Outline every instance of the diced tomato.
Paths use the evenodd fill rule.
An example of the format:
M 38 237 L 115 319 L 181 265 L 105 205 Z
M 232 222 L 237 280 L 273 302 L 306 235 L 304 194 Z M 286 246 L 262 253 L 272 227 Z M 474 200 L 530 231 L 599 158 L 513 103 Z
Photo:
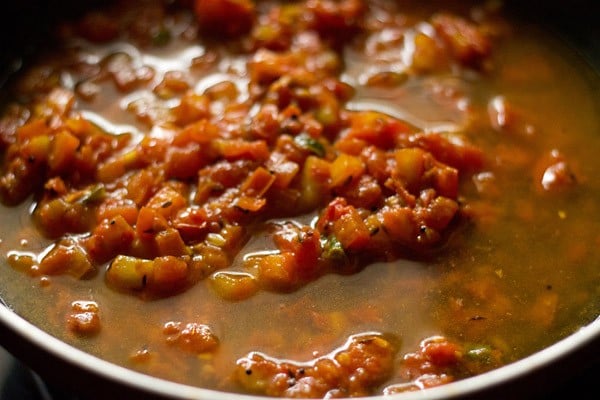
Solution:
M 255 7 L 253 2 L 249 0 L 195 0 L 194 5 L 195 14 L 203 31 L 216 36 L 223 34 L 229 36 L 234 36 L 246 33 L 252 28 L 255 17 Z
M 127 252 L 136 235 L 135 231 L 120 214 L 110 219 L 104 219 L 100 224 L 96 226 L 91 235 L 85 242 L 87 250 L 94 260 L 100 262 L 104 262 L 116 256 L 117 254 Z
M 342 153 L 331 163 L 330 170 L 330 187 L 335 188 L 341 186 L 347 185 L 360 178 L 364 172 L 365 168 L 364 164 L 360 158 Z
M 253 196 L 260 197 L 264 195 L 271 186 L 275 180 L 275 176 L 271 173 L 264 167 L 259 167 L 251 173 L 249 177 L 241 184 L 240 189 L 242 192 L 249 196 Z
M 317 223 L 317 227 L 320 232 L 325 233 L 331 232 L 340 242 L 344 249 L 354 250 L 358 250 L 365 247 L 369 241 L 370 233 L 365 223 L 355 207 L 347 204 L 345 199 L 341 198 L 336 198 L 328 205 L 322 213 Z
M 296 275 L 301 279 L 306 280 L 313 279 L 318 269 L 318 264 L 321 251 L 320 235 L 318 231 L 306 226 L 298 227 L 294 225 L 289 225 L 276 232 L 274 239 L 277 246 L 283 253 L 291 253 L 295 258 L 295 264 Z
M 330 162 L 314 156 L 307 157 L 302 171 L 301 182 L 301 188 L 300 209 L 311 209 L 321 204 L 326 197 L 328 192 L 328 181 L 330 174 Z
M 164 186 L 148 201 L 146 206 L 154 209 L 165 218 L 168 219 L 176 215 L 178 211 L 187 205 L 187 201 L 183 195 L 173 188 L 169 186 Z
M 60 243 L 55 246 L 44 256 L 39 265 L 39 272 L 48 275 L 56 275 L 64 273 L 68 273 L 77 278 L 81 278 L 91 273 L 94 269 L 92 262 L 89 259 L 84 249 L 76 243 L 66 243 Z
M 363 111 L 361 112 L 355 112 L 351 114 L 351 124 L 349 129 L 344 135 L 342 140 L 357 139 L 362 140 L 379 148 L 384 149 L 390 149 L 395 147 L 398 137 L 407 134 L 411 129 L 408 124 L 378 112 L 372 111 Z
M 455 168 L 461 171 L 475 171 L 481 169 L 485 163 L 485 157 L 481 149 L 471 144 L 459 135 L 449 134 L 448 135 L 423 133 L 421 134 L 412 135 L 410 141 L 413 145 L 417 145 L 423 149 L 429 151 L 439 161 Z
M 215 334 L 212 331 L 209 326 L 195 322 L 189 323 L 182 327 L 179 323 L 170 322 L 165 325 L 164 333 L 168 335 L 167 342 L 175 344 L 183 350 L 193 354 L 198 354 L 207 353 L 215 350 L 219 346 L 219 341 Z
M 265 161 L 269 158 L 270 152 L 266 143 L 264 140 L 249 141 L 233 139 L 225 140 L 221 139 L 214 142 L 220 154 L 226 159 L 232 161 L 234 160 L 245 159 L 261 161 Z
M 460 17 L 444 13 L 436 14 L 432 19 L 432 24 L 437 32 L 450 48 L 451 52 L 458 61 L 468 66 L 480 67 L 483 61 L 491 53 L 491 43 L 489 39 L 478 26 Z
M 71 303 L 71 312 L 67 318 L 67 328 L 72 332 L 78 335 L 82 335 L 89 336 L 97 334 L 100 331 L 101 327 L 99 312 L 100 311 L 97 303 L 90 301 L 75 301 Z
M 178 132 L 175 135 L 173 139 L 173 145 L 178 146 L 182 146 L 190 143 L 207 144 L 216 139 L 219 138 L 219 134 L 218 127 L 210 122 L 206 119 L 202 119 L 198 121 L 190 123 Z M 197 113 L 201 113 L 201 111 L 197 111 Z
M 290 252 L 283 252 L 278 254 L 273 254 L 267 255 L 261 258 L 258 264 L 258 278 L 261 283 L 272 289 L 288 290 L 294 287 L 297 283 L 297 278 L 294 273 L 296 269 L 296 260 L 294 254 Z
M 164 291 L 171 292 L 175 292 L 187 283 L 188 269 L 187 263 L 180 258 L 170 255 L 155 258 L 153 261 L 153 272 L 152 279 L 149 281 L 150 289 L 155 289 L 160 292 Z
M 178 230 L 172 228 L 168 228 L 161 231 L 156 234 L 155 239 L 159 255 L 164 256 L 178 256 L 189 255 L 190 251 L 185 244 Z
M 100 205 L 96 211 L 96 221 L 99 222 L 112 219 L 119 215 L 124 218 L 126 222 L 132 226 L 136 223 L 139 210 L 135 203 L 131 200 L 126 198 L 123 199 L 110 197 Z
M 168 228 L 168 223 L 164 216 L 154 208 L 144 206 L 139 211 L 135 229 L 138 237 L 143 238 L 151 238 L 157 233 Z
M 39 119 L 34 119 L 26 124 L 18 128 L 16 132 L 18 142 L 23 142 L 27 139 L 37 136 L 44 135 L 49 135 L 51 132 L 51 128 L 47 124 L 45 120 L 41 118 L 37 118 Z
M 258 283 L 255 277 L 249 274 L 232 272 L 217 272 L 210 277 L 210 281 L 213 288 L 219 296 L 225 299 L 233 301 L 240 301 L 249 298 L 257 292 L 259 288 Z
M 79 146 L 80 140 L 69 132 L 65 130 L 63 130 L 54 135 L 54 139 L 48 157 L 48 166 L 56 173 L 66 172 L 69 168 L 72 168 L 72 164 L 75 158 L 75 152 Z
M 165 174 L 166 178 L 172 178 L 185 180 L 197 177 L 198 172 L 206 163 L 206 158 L 200 146 L 196 144 L 192 144 L 185 147 L 172 147 L 167 151 L 165 163 Z
M 441 341 L 434 340 L 428 341 L 422 344 L 422 350 L 427 359 L 437 366 L 440 367 L 448 366 L 457 363 L 460 359 L 460 350 L 456 344 L 448 341 Z
M 297 175 L 301 167 L 295 162 L 287 160 L 286 156 L 278 152 L 272 152 L 269 160 L 267 163 L 268 168 L 273 174 L 275 178 L 273 185 L 275 187 L 281 189 L 289 187 L 292 181 Z
M 179 104 L 172 110 L 176 121 L 181 126 L 185 126 L 189 124 L 192 124 L 197 121 L 200 122 L 210 116 L 210 101 L 207 96 L 198 94 L 191 91 L 184 94 L 181 99 Z M 206 122 L 202 123 L 206 125 Z
M 405 244 L 409 244 L 413 242 L 416 235 L 417 229 L 416 224 L 412 210 L 406 207 L 399 207 L 395 208 L 383 208 L 378 214 L 380 217 L 382 226 L 393 241 Z

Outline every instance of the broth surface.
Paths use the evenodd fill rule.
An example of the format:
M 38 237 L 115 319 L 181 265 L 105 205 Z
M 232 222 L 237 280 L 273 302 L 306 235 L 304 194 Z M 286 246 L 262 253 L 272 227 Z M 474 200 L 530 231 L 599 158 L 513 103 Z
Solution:
M 256 353 L 277 365 L 312 366 L 344 349 L 351 337 L 382 337 L 394 347 L 392 371 L 361 389 L 341 388 L 332 395 L 373 395 L 419 389 L 474 375 L 519 360 L 562 339 L 600 316 L 600 230 L 600 184 L 598 152 L 600 148 L 599 78 L 569 49 L 541 30 L 496 16 L 495 11 L 479 25 L 493 32 L 493 48 L 483 68 L 452 64 L 447 68 L 414 72 L 414 38 L 420 34 L 435 36 L 430 17 L 442 7 L 403 1 L 400 11 L 383 1 L 373 1 L 366 20 L 384 29 L 369 28 L 357 33 L 340 51 L 344 67 L 338 79 L 356 90 L 343 107 L 350 112 L 377 111 L 405 123 L 417 132 L 445 135 L 455 133 L 483 151 L 485 163 L 473 170 L 461 169 L 457 200 L 460 210 L 434 246 L 401 251 L 390 261 L 374 258 L 372 263 L 339 273 L 328 272 L 293 287 L 260 289 L 245 298 L 226 299 L 213 278 L 222 271 L 252 275 L 257 267 L 249 259 L 277 252 L 268 223 L 314 224 L 323 207 L 288 216 L 276 216 L 250 229 L 252 233 L 227 266 L 172 294 L 145 297 L 128 290 L 116 290 L 105 281 L 110 259 L 99 264 L 95 273 L 78 280 L 68 273 L 44 274 L 37 268 L 56 242 L 38 231 L 32 215 L 42 196 L 39 190 L 18 204 L 1 207 L 0 250 L 4 256 L 0 277 L 0 296 L 17 314 L 62 340 L 110 362 L 176 382 L 224 391 L 278 395 L 282 393 L 239 378 L 240 359 Z M 102 44 L 75 37 L 76 25 L 66 24 L 61 35 L 68 37 L 60 54 L 41 57 L 38 66 L 54 65 L 63 87 L 76 92 L 73 110 L 109 134 L 131 134 L 132 140 L 118 154 L 124 154 L 147 136 L 168 137 L 173 128 L 156 122 L 164 111 L 177 106 L 184 92 L 205 93 L 224 81 L 237 88 L 236 101 L 214 100 L 210 106 L 216 116 L 231 103 L 243 103 L 253 95 L 247 63 L 253 54 L 238 50 L 238 44 L 227 46 L 194 36 L 198 22 L 190 9 L 184 7 L 166 12 L 164 28 L 170 31 L 165 43 L 146 45 L 122 37 Z M 154 76 L 131 90 L 119 90 L 113 79 L 99 79 L 87 99 L 85 83 L 95 65 L 106 65 L 115 54 L 126 55 L 141 77 L 142 67 L 154 70 Z M 424 345 L 441 339 L 455 344 L 456 364 L 431 367 L 419 362 Z M 69 327 L 69 319 L 88 302 L 98 307 L 99 329 L 89 334 Z M 186 328 L 191 323 L 209 327 L 219 345 L 204 351 L 189 350 L 198 344 Z M 186 71 L 189 89 L 162 94 L 155 89 L 169 71 Z M 451 6 L 444 2 L 444 10 L 468 19 L 479 14 L 464 6 Z M 3 124 L 4 175 L 9 154 L 8 128 Z M 275 2 L 258 2 L 256 13 L 265 13 Z M 256 114 L 256 108 L 240 108 L 240 118 Z M 90 232 L 64 235 L 78 241 Z M 219 55 L 216 62 L 205 61 L 215 52 Z M 19 75 L 21 88 L 29 75 Z M 307 392 L 320 398 L 317 388 Z M 407 359 L 419 366 L 407 366 Z

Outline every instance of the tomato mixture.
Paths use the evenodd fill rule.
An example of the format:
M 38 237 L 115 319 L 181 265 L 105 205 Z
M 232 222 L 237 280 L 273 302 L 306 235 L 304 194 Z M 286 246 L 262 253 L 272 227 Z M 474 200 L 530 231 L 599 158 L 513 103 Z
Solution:
M 481 108 L 481 93 L 500 79 L 524 80 L 522 71 L 498 68 L 496 50 L 515 35 L 496 2 L 439 11 L 376 0 L 312 0 L 293 2 L 234 0 L 118 1 L 56 27 L 60 46 L 18 75 L 11 87 L 15 94 L 0 118 L 0 147 L 3 152 L 0 185 L 1 200 L 8 208 L 31 203 L 26 231 L 35 231 L 46 244 L 37 251 L 13 247 L 6 251 L 9 266 L 38 280 L 42 290 L 60 288 L 62 327 L 73 343 L 97 342 L 114 328 L 103 319 L 114 311 L 100 300 L 105 295 L 142 308 L 210 290 L 202 299 L 252 312 L 251 301 L 262 296 L 293 297 L 281 312 L 303 324 L 295 307 L 310 308 L 310 301 L 295 303 L 304 291 L 322 281 L 360 276 L 385 264 L 401 268 L 402 261 L 426 263 L 447 259 L 442 289 L 452 287 L 458 292 L 439 301 L 446 314 L 437 317 L 445 329 L 425 329 L 409 351 L 397 333 L 372 328 L 387 315 L 402 311 L 399 304 L 380 315 L 369 315 L 369 305 L 323 316 L 312 313 L 309 322 L 331 335 L 308 359 L 252 342 L 262 330 L 248 331 L 246 354 L 223 350 L 231 333 L 217 326 L 225 315 L 206 309 L 198 316 L 161 313 L 163 320 L 122 363 L 132 368 L 182 382 L 221 390 L 284 397 L 337 398 L 399 393 L 436 386 L 494 369 L 514 359 L 503 339 L 483 334 L 496 328 L 493 322 L 465 337 L 452 326 L 455 319 L 475 322 L 510 315 L 513 301 L 493 280 L 502 274 L 501 261 L 485 262 L 496 274 L 479 273 L 467 260 L 468 238 L 494 230 L 503 217 L 498 207 L 515 210 L 521 223 L 535 217 L 538 199 L 563 199 L 577 192 L 586 176 L 559 148 L 532 150 L 527 147 L 539 133 L 525 111 L 502 95 L 494 96 Z M 535 319 L 543 329 L 552 324 L 559 299 L 549 286 L 536 300 Z M 389 108 L 397 94 L 399 103 L 411 97 L 424 118 Z M 103 294 L 89 297 L 68 294 L 69 285 L 89 285 Z M 534 178 L 508 185 L 521 167 L 530 169 Z M 294 331 L 279 326 L 278 333 L 262 340 L 275 343 Z M 526 184 L 528 193 L 521 204 L 511 191 Z M 391 284 L 390 290 L 410 291 L 411 281 Z M 588 248 L 569 249 L 575 259 L 590 254 Z M 344 329 L 332 329 L 334 315 L 344 319 Z M 427 293 L 427 278 L 412 287 Z M 485 89 L 471 89 L 463 82 L 473 82 Z M 463 281 L 461 273 L 480 278 Z M 367 327 L 350 334 L 352 325 Z M 512 206 L 500 200 L 509 195 Z M 419 106 L 426 96 L 430 105 Z

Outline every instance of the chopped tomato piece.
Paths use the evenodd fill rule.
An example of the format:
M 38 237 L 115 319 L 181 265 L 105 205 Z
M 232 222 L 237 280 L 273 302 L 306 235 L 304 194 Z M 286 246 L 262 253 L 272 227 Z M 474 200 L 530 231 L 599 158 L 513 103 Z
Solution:
M 255 16 L 254 3 L 249 0 L 194 0 L 194 9 L 202 30 L 210 34 L 217 36 L 223 34 L 229 36 L 234 36 L 246 33 L 251 29 L 254 23 Z

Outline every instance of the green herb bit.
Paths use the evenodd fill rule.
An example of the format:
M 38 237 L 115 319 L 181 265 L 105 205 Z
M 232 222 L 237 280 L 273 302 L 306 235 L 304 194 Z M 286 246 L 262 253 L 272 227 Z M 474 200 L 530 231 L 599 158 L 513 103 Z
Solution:
M 323 250 L 322 254 L 325 259 L 335 261 L 341 261 L 346 259 L 347 257 L 343 247 L 340 241 L 333 235 L 321 238 L 321 243 Z
M 300 147 L 304 149 L 308 150 L 319 157 L 325 157 L 325 149 L 323 145 L 317 140 L 313 138 L 309 135 L 305 133 L 302 133 L 294 138 L 295 143 Z
M 481 363 L 486 364 L 492 362 L 493 356 L 491 347 L 486 345 L 479 345 L 477 346 L 475 345 L 467 349 L 465 354 L 468 359 Z
M 106 193 L 105 188 L 103 184 L 96 184 L 87 189 L 82 192 L 80 197 L 76 199 L 76 203 L 87 204 L 96 202 L 101 200 L 105 197 Z

